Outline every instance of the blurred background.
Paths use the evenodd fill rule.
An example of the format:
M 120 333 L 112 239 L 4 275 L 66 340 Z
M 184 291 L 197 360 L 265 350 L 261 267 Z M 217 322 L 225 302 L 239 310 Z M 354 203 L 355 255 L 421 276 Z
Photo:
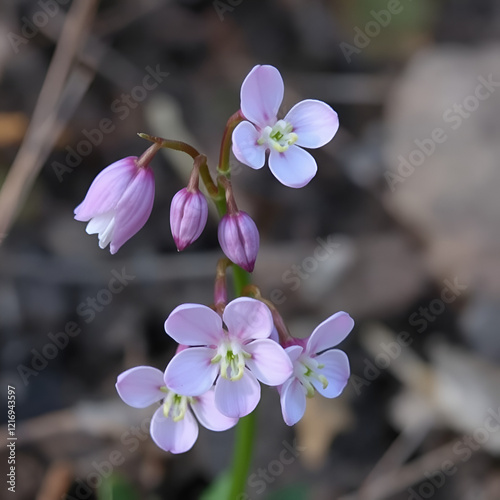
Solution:
M 493 500 L 500 499 L 500 223 L 500 4 L 492 0 L 297 0 L 133 1 L 3 0 L 0 9 L 0 300 L 2 413 L 0 468 L 3 478 L 8 470 L 6 386 L 16 387 L 16 498 L 24 500 L 85 499 L 196 499 L 230 463 L 234 433 L 202 431 L 194 449 L 180 456 L 158 450 L 147 434 L 152 408 L 137 411 L 123 404 L 113 388 L 118 373 L 141 363 L 164 369 L 176 347 L 162 327 L 171 310 L 182 302 L 211 303 L 215 266 L 219 256 L 214 213 L 198 243 L 178 255 L 168 228 L 171 197 L 186 184 L 190 163 L 181 153 L 165 152 L 154 159 L 156 194 L 154 210 L 146 226 L 114 256 L 98 248 L 96 235 L 87 236 L 84 224 L 73 220 L 73 211 L 100 170 L 122 157 L 141 154 L 149 144 L 136 136 L 137 131 L 187 141 L 206 154 L 213 170 L 226 119 L 238 109 L 240 83 L 255 64 L 271 64 L 279 68 L 285 81 L 284 113 L 303 97 L 324 100 L 339 113 L 341 128 L 331 144 L 313 152 L 320 169 L 310 185 L 297 191 L 278 184 L 267 168 L 256 172 L 234 163 L 234 183 L 240 208 L 250 213 L 260 229 L 262 243 L 253 280 L 276 304 L 294 336 L 308 336 L 317 324 L 338 310 L 347 311 L 356 321 L 355 329 L 340 347 L 350 356 L 352 376 L 342 396 L 334 400 L 313 397 L 303 420 L 292 429 L 283 424 L 276 390 L 265 388 L 259 410 L 259 431 L 246 498 L 272 500 L 418 500 L 422 499 Z M 119 292 L 109 291 L 112 278 L 124 284 Z

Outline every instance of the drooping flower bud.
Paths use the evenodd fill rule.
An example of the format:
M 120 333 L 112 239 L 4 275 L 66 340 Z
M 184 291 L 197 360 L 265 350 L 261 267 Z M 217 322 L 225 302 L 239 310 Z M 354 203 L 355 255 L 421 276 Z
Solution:
M 259 233 L 256 224 L 246 212 L 238 211 L 239 212 L 226 214 L 220 221 L 218 229 L 218 237 L 220 245 L 225 255 L 233 262 L 245 270 L 249 272 L 253 271 L 259 248 Z
M 204 196 L 198 189 L 191 190 L 184 188 L 176 194 L 172 200 L 170 214 L 170 225 L 172 234 L 178 251 L 181 251 L 198 239 L 206 224 L 208 216 L 208 207 L 207 202 Z
M 109 243 L 111 255 L 116 253 L 121 246 L 141 229 L 148 219 L 153 208 L 155 186 L 153 172 L 148 163 L 159 147 L 155 144 L 139 158 L 135 157 L 127 157 L 112 164 L 103 170 L 94 180 L 90 187 L 84 200 L 74 211 L 76 220 L 88 222 L 86 230 L 88 234 L 98 233 L 100 248 L 105 248 Z

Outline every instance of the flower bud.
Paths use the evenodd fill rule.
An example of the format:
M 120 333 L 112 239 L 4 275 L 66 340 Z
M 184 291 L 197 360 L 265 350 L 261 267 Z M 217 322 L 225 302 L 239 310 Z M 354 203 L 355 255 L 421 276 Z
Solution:
M 246 271 L 251 272 L 253 271 L 259 247 L 259 232 L 254 222 L 248 214 L 242 211 L 231 214 L 227 214 L 220 220 L 218 231 L 218 237 L 220 245 L 223 251 L 228 258 Z
M 149 166 L 136 157 L 127 157 L 112 164 L 103 170 L 93 181 L 84 200 L 75 210 L 75 219 L 79 221 L 88 222 L 86 230 L 88 234 L 98 233 L 99 245 L 103 249 L 110 243 L 110 253 L 115 254 L 121 246 L 141 229 L 149 218 L 153 207 L 155 186 L 153 171 Z
M 172 234 L 178 251 L 181 251 L 198 239 L 206 224 L 208 216 L 208 207 L 207 202 L 204 196 L 198 189 L 192 190 L 184 188 L 177 193 L 172 200 L 170 214 L 170 225 Z

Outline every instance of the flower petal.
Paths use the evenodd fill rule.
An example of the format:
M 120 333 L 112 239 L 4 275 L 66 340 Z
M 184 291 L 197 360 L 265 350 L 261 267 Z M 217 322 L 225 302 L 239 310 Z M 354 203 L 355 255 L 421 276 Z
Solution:
M 144 408 L 164 398 L 165 394 L 159 388 L 164 386 L 163 373 L 159 370 L 155 368 L 147 366 L 138 366 L 125 371 L 118 376 L 115 387 L 121 399 L 130 406 L 137 408 Z
M 247 415 L 253 411 L 257 405 L 260 399 L 260 385 L 254 376 L 246 369 L 243 377 L 237 381 L 230 381 L 220 376 L 215 386 L 215 403 L 218 410 L 223 414 L 231 418 L 239 418 Z
M 217 345 L 220 339 L 224 334 L 222 328 L 222 321 L 219 315 L 208 307 L 200 304 L 189 304 L 181 304 L 173 310 L 165 322 L 165 330 L 167 334 L 180 344 L 192 346 L 211 345 Z
M 182 420 L 175 422 L 170 418 L 164 416 L 163 409 L 161 405 L 154 414 L 151 421 L 150 430 L 151 436 L 153 440 L 161 449 L 176 454 L 185 452 L 192 448 L 198 436 L 199 431 L 197 422 L 190 410 L 187 410 Z
M 263 167 L 265 162 L 265 156 L 266 146 L 263 144 L 261 145 L 257 142 L 260 136 L 260 134 L 254 126 L 254 125 L 247 121 L 244 121 L 237 125 L 232 134 L 232 149 L 234 154 L 238 161 L 254 169 L 259 169 Z
M 99 214 L 105 213 L 115 209 L 116 206 L 137 172 L 136 157 L 126 157 L 110 165 L 99 173 L 92 183 L 83 201 L 74 211 L 75 219 L 79 221 L 87 221 Z
M 262 339 L 251 342 L 245 346 L 245 351 L 251 355 L 251 358 L 246 360 L 246 364 L 258 380 L 267 385 L 276 386 L 284 383 L 292 374 L 293 370 L 292 363 L 289 357 L 282 347 L 271 339 Z
M 306 390 L 297 378 L 292 378 L 284 384 L 281 390 L 280 401 L 281 403 L 282 413 L 285 423 L 290 426 L 296 424 L 304 415 L 306 407 Z
M 315 175 L 317 171 L 317 165 L 315 160 L 308 152 L 295 145 L 291 145 L 285 152 L 281 153 L 273 149 L 270 154 L 269 161 L 269 167 L 274 176 L 283 184 L 288 187 L 297 188 L 305 186 Z
M 274 325 L 271 313 L 268 307 L 262 301 L 247 297 L 240 297 L 230 302 L 226 307 L 223 314 L 223 320 L 230 334 L 237 337 L 241 340 L 261 339 L 269 337 L 272 331 Z
M 268 125 L 273 126 L 276 121 L 278 111 L 283 99 L 284 91 L 284 87 L 283 80 L 280 73 L 275 67 L 267 65 L 257 65 L 252 69 L 243 82 L 241 89 L 241 110 L 246 119 L 252 122 L 259 127 L 263 128 Z
M 206 428 L 213 431 L 224 431 L 234 426 L 238 422 L 238 418 L 230 418 L 222 414 L 217 408 L 215 404 L 215 393 L 213 388 L 202 395 L 195 397 L 191 407 L 200 424 Z
M 192 347 L 184 350 L 175 355 L 167 366 L 164 377 L 165 383 L 167 387 L 178 394 L 188 396 L 197 396 L 203 394 L 211 388 L 218 374 L 219 366 L 211 363 L 211 359 L 215 356 L 216 351 L 212 349 L 203 347 Z
M 139 169 L 136 175 L 123 194 L 116 207 L 115 228 L 110 247 L 110 253 L 115 254 L 122 245 L 142 228 L 150 216 L 154 202 L 155 186 L 153 170 L 149 167 Z
M 295 345 L 285 348 L 285 351 L 289 357 L 292 363 L 293 363 L 298 360 L 304 349 L 300 346 L 298 345 Z
M 306 352 L 309 355 L 313 355 L 323 351 L 334 347 L 345 339 L 352 329 L 354 325 L 354 322 L 347 312 L 340 311 L 331 316 L 315 328 L 310 337 L 307 343 Z
M 311 379 L 311 381 L 316 390 L 322 395 L 327 398 L 334 398 L 340 395 L 347 384 L 350 374 L 350 368 L 347 355 L 342 351 L 335 349 L 323 353 L 315 358 L 320 364 L 324 365 L 324 368 L 318 369 L 317 373 L 325 376 L 328 381 L 328 385 L 325 389 L 318 379 Z
M 338 114 L 328 105 L 321 101 L 310 99 L 297 103 L 285 116 L 284 120 L 293 126 L 293 132 L 297 134 L 298 138 L 296 145 L 308 148 L 318 148 L 330 142 L 338 130 L 339 126 Z

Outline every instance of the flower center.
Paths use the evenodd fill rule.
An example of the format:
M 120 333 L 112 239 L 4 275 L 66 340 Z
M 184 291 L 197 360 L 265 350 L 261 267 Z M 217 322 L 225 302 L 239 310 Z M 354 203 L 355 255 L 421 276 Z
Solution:
M 315 390 L 311 380 L 317 380 L 322 384 L 324 389 L 328 386 L 328 381 L 324 375 L 320 372 L 324 365 L 319 363 L 311 357 L 303 356 L 295 363 L 294 370 L 294 374 L 306 389 L 307 393 L 306 394 L 308 398 L 314 396 Z
M 239 380 L 243 377 L 246 361 L 251 355 L 245 352 L 242 347 L 241 343 L 232 340 L 228 340 L 220 344 L 215 355 L 211 362 L 220 364 L 220 375 L 228 380 L 235 381 Z
M 297 134 L 293 132 L 293 126 L 283 120 L 278 120 L 273 127 L 267 126 L 262 130 L 259 140 L 257 141 L 259 145 L 265 144 L 270 147 L 281 153 L 285 151 L 298 140 Z
M 166 418 L 171 418 L 174 422 L 178 422 L 184 418 L 188 405 L 188 404 L 193 402 L 192 398 L 185 396 L 180 395 L 173 392 L 164 387 L 159 388 L 162 392 L 166 392 L 166 396 L 163 402 L 163 413 Z

